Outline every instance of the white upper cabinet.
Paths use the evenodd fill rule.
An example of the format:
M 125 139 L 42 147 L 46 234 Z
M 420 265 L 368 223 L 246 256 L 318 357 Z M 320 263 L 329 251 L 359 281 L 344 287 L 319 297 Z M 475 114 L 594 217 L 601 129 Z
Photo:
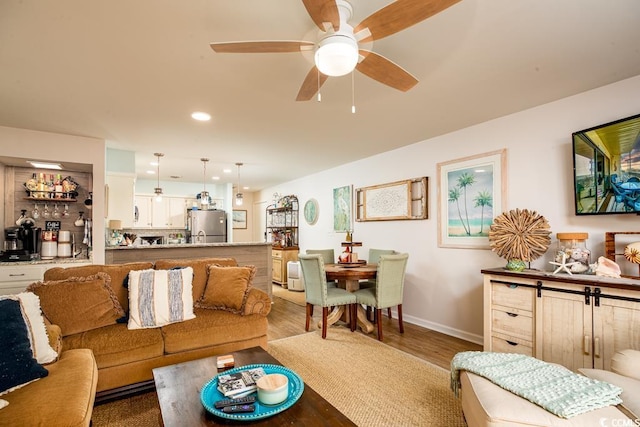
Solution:
M 141 228 L 170 228 L 181 229 L 185 227 L 186 221 L 186 199 L 182 197 L 163 196 L 161 201 L 156 201 L 155 196 L 145 195 L 135 195 L 135 204 L 137 212 L 137 221 L 134 222 L 134 227 Z

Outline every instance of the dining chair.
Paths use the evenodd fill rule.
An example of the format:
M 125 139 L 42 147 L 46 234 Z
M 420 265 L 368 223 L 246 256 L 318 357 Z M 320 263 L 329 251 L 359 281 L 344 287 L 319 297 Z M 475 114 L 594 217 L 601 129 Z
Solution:
M 390 249 L 375 249 L 371 248 L 373 249 L 369 249 L 367 261 L 370 264 L 378 264 L 381 255 L 397 254 L 396 250 Z M 365 288 L 374 287 L 376 283 L 375 280 L 364 280 L 359 283 L 360 288 Z
M 350 329 L 355 332 L 356 310 L 356 298 L 354 294 L 342 288 L 327 286 L 326 275 L 322 254 L 300 254 L 299 259 L 305 282 L 306 314 L 306 319 L 305 330 L 309 332 L 309 327 L 315 304 L 322 307 L 322 339 L 326 338 L 327 330 L 327 318 L 330 307 L 346 306 L 350 316 Z
M 382 341 L 382 324 L 381 317 L 383 308 L 387 308 L 390 313 L 391 307 L 397 306 L 399 329 L 400 333 L 404 333 L 404 329 L 402 315 L 402 306 L 404 281 L 407 263 L 409 255 L 406 252 L 401 254 L 381 255 L 377 267 L 376 286 L 372 288 L 364 288 L 354 292 L 357 304 L 362 304 L 368 307 L 373 307 L 375 311 L 378 339 Z
M 336 263 L 335 253 L 333 249 L 309 249 L 305 251 L 308 254 L 319 254 L 322 256 L 324 264 L 332 264 Z M 332 280 L 332 281 L 327 282 L 328 286 L 333 287 L 337 286 L 337 282 Z

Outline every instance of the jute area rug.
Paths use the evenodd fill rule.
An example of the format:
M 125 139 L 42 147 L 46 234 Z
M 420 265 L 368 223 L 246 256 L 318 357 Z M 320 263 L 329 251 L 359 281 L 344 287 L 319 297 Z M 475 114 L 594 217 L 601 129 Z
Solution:
M 272 284 L 272 292 L 275 297 L 281 298 L 294 303 L 301 306 L 306 306 L 305 291 L 290 291 L 281 287 L 280 285 Z
M 460 403 L 449 388 L 449 372 L 441 368 L 379 342 L 374 338 L 340 327 L 331 327 L 328 332 L 327 339 L 323 340 L 319 331 L 269 342 L 269 353 L 300 375 L 304 381 L 356 424 L 360 426 L 411 426 L 448 427 L 465 426 Z M 160 418 L 156 394 L 154 392 L 98 406 L 94 409 L 93 427 L 114 426 L 159 426 Z

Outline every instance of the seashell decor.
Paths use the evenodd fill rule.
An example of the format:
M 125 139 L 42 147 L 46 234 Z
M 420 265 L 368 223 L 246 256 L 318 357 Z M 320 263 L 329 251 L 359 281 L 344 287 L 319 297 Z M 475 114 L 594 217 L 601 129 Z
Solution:
M 631 262 L 636 264 L 640 264 L 640 242 L 635 242 L 627 245 L 624 250 L 624 255 L 627 260 Z
M 615 278 L 621 278 L 621 270 L 619 265 L 613 261 L 603 256 L 599 256 L 597 266 L 595 272 L 596 276 L 599 276 Z

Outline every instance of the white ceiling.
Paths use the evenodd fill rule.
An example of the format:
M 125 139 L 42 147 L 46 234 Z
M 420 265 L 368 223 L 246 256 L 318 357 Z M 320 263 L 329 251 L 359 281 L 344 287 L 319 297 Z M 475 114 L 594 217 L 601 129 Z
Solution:
M 144 173 L 155 152 L 163 152 L 161 179 L 180 174 L 182 181 L 202 182 L 202 156 L 212 159 L 207 168 L 210 175 L 231 166 L 230 182 L 236 182 L 235 162 L 243 162 L 242 183 L 256 190 L 379 153 L 640 74 L 640 0 L 465 0 L 415 26 L 373 43 L 373 50 L 402 66 L 421 82 L 406 94 L 355 73 L 356 114 L 351 114 L 351 76 L 333 77 L 322 87 L 322 101 L 295 102 L 295 96 L 312 64 L 301 54 L 217 54 L 208 45 L 214 41 L 277 40 L 304 39 L 315 27 L 299 0 L 121 0 L 99 1 L 75 0 L 1 0 L 0 5 L 0 125 L 106 139 L 108 147 L 135 151 L 139 170 Z M 386 4 L 390 0 L 351 0 L 354 10 L 353 25 Z M 193 122 L 189 113 L 198 110 L 210 112 L 214 118 L 208 123 Z

